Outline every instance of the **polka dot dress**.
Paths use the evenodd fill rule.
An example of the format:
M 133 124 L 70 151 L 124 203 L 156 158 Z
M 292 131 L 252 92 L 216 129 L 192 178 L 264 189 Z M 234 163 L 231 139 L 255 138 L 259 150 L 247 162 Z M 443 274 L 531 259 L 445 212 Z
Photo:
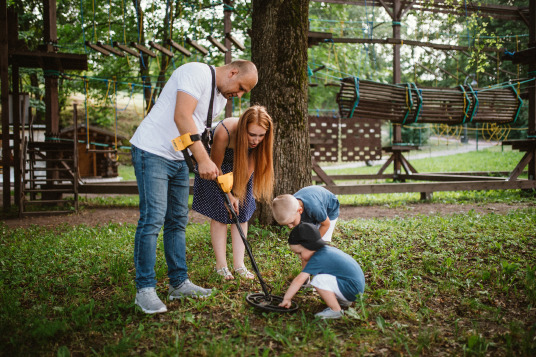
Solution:
M 199 175 L 195 175 L 194 186 L 194 191 L 192 209 L 197 212 L 202 214 L 218 222 L 228 224 L 236 223 L 231 220 L 231 218 L 225 206 L 224 199 L 221 191 L 215 181 L 202 179 Z M 249 221 L 256 208 L 256 204 L 253 195 L 253 174 L 248 183 L 244 202 L 239 207 L 238 217 L 240 223 Z M 224 174 L 233 171 L 233 149 L 226 149 L 221 169 Z

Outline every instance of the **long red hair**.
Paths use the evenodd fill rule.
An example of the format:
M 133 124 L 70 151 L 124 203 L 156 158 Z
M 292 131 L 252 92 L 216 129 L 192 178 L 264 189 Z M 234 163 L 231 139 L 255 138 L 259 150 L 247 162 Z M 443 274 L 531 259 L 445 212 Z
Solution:
M 236 139 L 234 152 L 233 171 L 233 193 L 242 203 L 246 194 L 247 184 L 250 178 L 248 174 L 248 158 L 252 155 L 254 162 L 253 194 L 255 199 L 263 201 L 271 201 L 273 189 L 273 122 L 265 107 L 258 105 L 254 105 L 246 110 L 240 117 L 237 126 Z M 247 129 L 248 125 L 252 123 L 258 125 L 267 131 L 261 142 L 249 152 L 248 135 Z

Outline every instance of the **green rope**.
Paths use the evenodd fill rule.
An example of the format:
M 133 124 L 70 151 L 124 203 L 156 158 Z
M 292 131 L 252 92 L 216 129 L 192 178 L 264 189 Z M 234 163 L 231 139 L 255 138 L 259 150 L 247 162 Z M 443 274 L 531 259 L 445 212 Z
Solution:
M 413 123 L 416 123 L 418 120 L 422 107 L 423 101 L 422 94 L 422 90 L 417 88 L 416 84 L 412 82 L 411 84 L 413 85 L 417 94 L 419 102 L 417 110 L 415 117 L 415 119 Z
M 74 142 L 74 139 L 62 138 L 45 136 L 45 141 L 62 142 Z M 102 147 L 106 147 L 115 148 L 115 144 L 108 144 L 93 142 L 89 142 L 89 144 Z M 87 142 L 84 140 L 78 140 L 78 143 L 86 144 Z M 122 148 L 124 147 L 119 147 Z
M 353 107 L 350 114 L 349 118 L 352 118 L 355 110 L 357 107 L 360 99 L 359 90 L 359 79 L 358 77 L 354 77 L 354 82 L 356 94 L 356 99 L 354 103 Z
M 468 112 L 471 105 L 471 101 L 465 90 L 465 88 L 461 85 L 459 85 L 459 86 L 463 92 L 466 102 L 470 103 L 468 105 L 464 105 L 464 111 L 465 109 L 463 121 L 462 123 L 464 124 L 467 118 Z
M 406 93 L 409 98 L 409 105 L 407 106 L 407 110 L 402 124 L 405 124 L 406 120 L 408 117 L 413 105 L 413 102 L 411 90 L 411 85 L 408 83 L 406 83 L 407 89 Z
M 469 84 L 467 84 L 475 100 L 475 103 L 473 107 L 473 110 L 470 117 L 470 122 L 472 122 L 477 112 L 479 104 L 477 93 L 477 91 L 474 91 L 471 85 Z
M 516 122 L 522 106 L 523 105 L 523 101 L 521 97 L 519 95 L 517 91 L 514 87 L 513 85 L 510 85 L 511 88 L 516 95 L 519 102 L 519 104 L 516 113 L 514 117 L 513 123 L 515 123 Z

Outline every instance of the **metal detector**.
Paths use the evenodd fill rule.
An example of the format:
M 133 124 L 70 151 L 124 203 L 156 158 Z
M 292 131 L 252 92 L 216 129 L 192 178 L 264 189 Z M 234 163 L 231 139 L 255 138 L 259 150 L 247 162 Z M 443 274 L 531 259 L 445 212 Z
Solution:
M 263 293 L 257 293 L 246 295 L 246 301 L 251 305 L 262 310 L 273 312 L 293 312 L 297 310 L 299 306 L 293 300 L 290 308 L 280 307 L 279 304 L 283 301 L 282 297 L 271 294 L 271 287 L 264 281 L 258 268 L 249 244 L 241 227 L 238 216 L 233 208 L 227 193 L 231 191 L 233 179 L 232 172 L 231 172 L 218 177 L 217 178 L 217 182 L 225 202 L 231 214 L 233 220 L 238 230 L 252 264 L 252 268 L 257 276 L 261 286 Z
M 227 194 L 231 191 L 233 182 L 232 172 L 217 177 L 217 184 L 222 194 L 225 203 L 229 210 L 240 235 L 252 264 L 252 268 L 260 282 L 263 293 L 256 293 L 247 295 L 246 300 L 250 305 L 261 310 L 272 312 L 293 312 L 297 310 L 299 306 L 296 302 L 292 301 L 290 308 L 279 307 L 279 304 L 283 301 L 282 297 L 271 294 L 271 287 L 264 281 L 258 268 L 256 262 L 252 253 L 251 248 L 240 225 L 239 219 L 233 207 Z M 199 135 L 191 135 L 187 133 L 171 141 L 176 151 L 182 151 L 190 171 L 198 174 L 193 165 L 192 158 L 187 149 L 193 142 L 201 139 Z

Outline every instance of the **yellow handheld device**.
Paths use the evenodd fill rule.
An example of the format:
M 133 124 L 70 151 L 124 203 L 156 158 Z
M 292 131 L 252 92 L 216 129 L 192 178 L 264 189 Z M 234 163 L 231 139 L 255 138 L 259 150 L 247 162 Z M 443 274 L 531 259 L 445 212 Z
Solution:
M 234 173 L 230 172 L 228 173 L 217 177 L 217 182 L 221 190 L 225 193 L 227 193 L 231 191 L 233 186 L 233 174 Z
M 191 135 L 190 133 L 186 133 L 172 140 L 173 148 L 174 146 L 175 151 L 182 151 L 186 149 L 190 146 L 196 141 L 200 140 L 200 135 L 198 134 Z

